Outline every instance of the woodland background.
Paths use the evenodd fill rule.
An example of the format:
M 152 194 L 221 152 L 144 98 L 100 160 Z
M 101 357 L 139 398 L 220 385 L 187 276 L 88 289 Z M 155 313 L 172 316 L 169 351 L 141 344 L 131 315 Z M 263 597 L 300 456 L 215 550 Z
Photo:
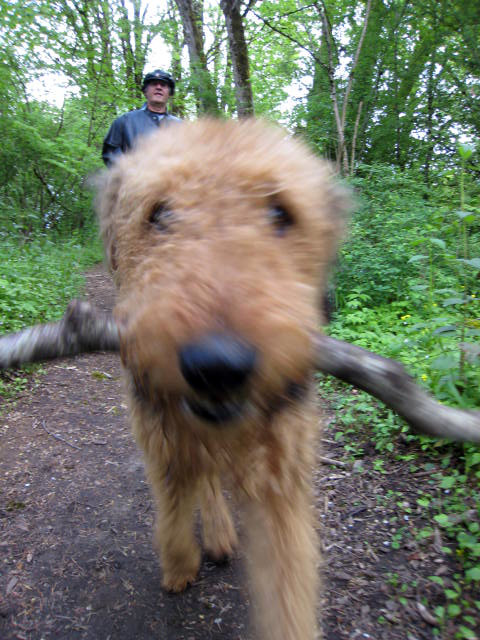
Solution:
M 466 408 L 480 406 L 480 165 L 478 149 L 480 134 L 480 5 L 477 0 L 257 1 L 166 0 L 155 5 L 141 0 L 3 0 L 0 9 L 0 329 L 2 333 L 58 316 L 81 286 L 83 269 L 102 259 L 87 179 L 101 167 L 101 142 L 114 117 L 142 104 L 141 80 L 146 70 L 168 67 L 178 82 L 171 110 L 182 118 L 195 119 L 204 113 L 227 118 L 254 115 L 275 120 L 303 139 L 319 154 L 330 159 L 356 193 L 356 206 L 329 295 L 333 312 L 330 334 L 399 360 L 442 402 Z M 405 463 L 415 466 L 415 449 L 432 457 L 431 493 L 420 496 L 414 508 L 423 510 L 449 540 L 446 553 L 455 554 L 463 569 L 445 589 L 445 606 L 435 611 L 438 623 L 458 617 L 458 637 L 475 638 L 469 609 L 480 606 L 480 449 L 410 436 L 400 419 L 371 399 L 331 380 L 320 379 L 322 393 L 329 395 L 339 417 L 338 437 L 347 441 L 352 458 L 362 458 L 362 445 L 357 436 L 359 423 L 366 425 L 378 451 L 378 473 L 384 473 L 399 437 L 413 442 Z M 24 373 L 0 378 L 0 393 L 9 397 L 25 383 Z M 63 102 L 47 101 L 44 88 L 62 87 Z M 159 44 L 164 54 L 152 60 L 152 52 Z M 415 534 L 427 538 L 435 531 L 427 528 Z

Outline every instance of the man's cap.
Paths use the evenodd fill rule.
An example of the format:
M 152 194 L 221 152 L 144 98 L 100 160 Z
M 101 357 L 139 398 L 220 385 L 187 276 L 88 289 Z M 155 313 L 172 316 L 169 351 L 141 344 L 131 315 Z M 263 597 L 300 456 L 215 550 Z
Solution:
M 164 82 L 169 86 L 170 90 L 170 95 L 173 95 L 175 91 L 175 82 L 172 76 L 168 72 L 158 69 L 153 71 L 146 74 L 143 80 L 142 91 L 144 91 L 146 86 L 148 83 L 156 80 L 160 80 Z

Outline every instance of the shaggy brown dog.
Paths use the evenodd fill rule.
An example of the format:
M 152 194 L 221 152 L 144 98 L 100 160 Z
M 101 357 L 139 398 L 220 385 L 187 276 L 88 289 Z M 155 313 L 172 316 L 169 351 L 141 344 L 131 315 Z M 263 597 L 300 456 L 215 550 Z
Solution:
M 217 561 L 231 555 L 238 541 L 221 486 L 227 481 L 237 497 L 248 544 L 247 553 L 259 639 L 266 640 L 313 640 L 316 630 L 317 547 L 311 499 L 311 469 L 318 422 L 312 390 L 313 353 L 311 336 L 320 323 L 318 300 L 324 289 L 327 267 L 335 252 L 345 201 L 339 188 L 332 182 L 330 169 L 281 131 L 261 123 L 202 121 L 159 131 L 123 157 L 105 175 L 98 202 L 103 237 L 109 262 L 118 286 L 118 302 L 115 311 L 120 333 L 122 359 L 127 377 L 134 434 L 143 450 L 157 511 L 155 541 L 162 563 L 164 588 L 178 593 L 196 578 L 202 554 L 194 533 L 194 510 L 200 506 L 205 551 Z

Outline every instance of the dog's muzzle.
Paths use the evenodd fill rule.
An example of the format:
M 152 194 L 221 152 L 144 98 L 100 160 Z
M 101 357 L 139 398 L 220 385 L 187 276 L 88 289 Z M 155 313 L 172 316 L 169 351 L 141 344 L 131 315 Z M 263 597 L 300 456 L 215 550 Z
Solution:
M 248 343 L 231 334 L 223 333 L 210 333 L 193 342 L 188 343 L 181 348 L 179 354 L 180 369 L 192 392 L 184 398 L 184 406 L 201 420 L 218 425 L 234 420 L 244 413 L 248 396 L 248 381 L 256 366 L 258 357 L 256 349 Z

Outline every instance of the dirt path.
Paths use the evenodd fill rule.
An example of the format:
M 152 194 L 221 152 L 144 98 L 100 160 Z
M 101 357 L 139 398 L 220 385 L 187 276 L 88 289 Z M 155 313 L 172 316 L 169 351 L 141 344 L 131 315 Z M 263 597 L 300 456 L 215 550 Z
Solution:
M 198 582 L 183 595 L 171 596 L 162 592 L 157 564 L 151 545 L 152 507 L 140 457 L 129 432 L 117 355 L 93 354 L 48 364 L 38 383 L 13 405 L 4 407 L 0 416 L 0 639 L 165 640 L 251 640 L 241 558 L 222 568 L 204 562 Z M 427 578 L 432 574 L 449 576 L 455 569 L 430 542 L 420 547 L 408 533 L 408 528 L 420 526 L 415 508 L 418 485 L 429 480 L 424 472 L 412 480 L 405 463 L 396 463 L 383 475 L 372 469 L 373 454 L 366 452 L 362 471 L 318 463 L 315 481 L 324 560 L 323 626 L 326 640 L 454 638 L 454 628 L 445 628 L 436 637 L 427 619 L 434 606 L 443 602 L 440 588 Z M 102 308 L 112 308 L 113 290 L 109 279 L 100 267 L 88 273 L 86 297 Z M 332 442 L 333 425 L 327 426 L 322 454 L 337 459 L 346 458 L 342 445 Z M 397 505 L 396 492 L 401 490 L 411 495 L 410 504 Z M 395 596 L 401 584 L 404 601 Z M 426 611 L 417 606 L 420 601 L 427 602 Z

